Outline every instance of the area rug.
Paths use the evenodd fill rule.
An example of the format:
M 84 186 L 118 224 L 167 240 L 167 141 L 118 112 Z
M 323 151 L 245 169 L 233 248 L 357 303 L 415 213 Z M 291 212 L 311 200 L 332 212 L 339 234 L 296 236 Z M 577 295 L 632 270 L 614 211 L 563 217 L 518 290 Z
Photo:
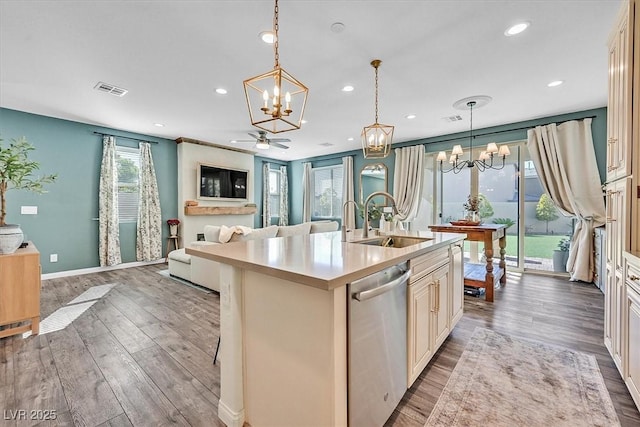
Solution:
M 180 283 L 184 285 L 188 286 L 206 293 L 212 293 L 215 292 L 207 288 L 197 285 L 194 284 L 190 282 L 174 276 L 170 276 L 168 268 L 164 270 L 159 270 L 158 273 L 162 276 Z
M 426 426 L 546 426 L 620 426 L 618 418 L 594 356 L 551 345 L 521 339 L 482 328 L 476 328 L 427 421 Z

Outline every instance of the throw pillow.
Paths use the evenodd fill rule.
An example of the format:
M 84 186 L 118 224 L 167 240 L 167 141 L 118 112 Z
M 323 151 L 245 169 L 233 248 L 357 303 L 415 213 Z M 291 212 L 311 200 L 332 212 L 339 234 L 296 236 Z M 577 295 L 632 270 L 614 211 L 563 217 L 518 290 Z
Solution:
M 205 241 L 210 242 L 219 242 L 219 240 L 220 226 L 207 225 L 204 227 L 204 231 Z
M 253 229 L 251 233 L 246 235 L 242 235 L 234 233 L 229 242 L 235 242 L 253 240 L 275 237 L 278 230 L 278 225 L 273 225 L 268 227 L 260 229 Z
M 302 224 L 286 226 L 279 226 L 278 231 L 276 237 L 284 237 L 298 235 L 305 235 L 310 233 L 311 224 L 307 222 Z

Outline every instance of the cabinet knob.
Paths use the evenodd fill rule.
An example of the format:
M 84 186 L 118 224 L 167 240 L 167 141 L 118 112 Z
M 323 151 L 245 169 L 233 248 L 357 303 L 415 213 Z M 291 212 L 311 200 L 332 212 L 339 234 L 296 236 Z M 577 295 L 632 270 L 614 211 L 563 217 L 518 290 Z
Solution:
M 639 277 L 635 275 L 630 275 L 629 278 L 630 280 L 635 281 L 640 280 L 640 277 Z

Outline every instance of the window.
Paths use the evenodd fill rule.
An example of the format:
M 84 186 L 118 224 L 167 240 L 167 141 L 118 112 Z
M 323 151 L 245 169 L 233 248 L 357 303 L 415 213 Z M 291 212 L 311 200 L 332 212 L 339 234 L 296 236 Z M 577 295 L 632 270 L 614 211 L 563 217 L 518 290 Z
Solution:
M 116 146 L 116 160 L 118 175 L 118 194 L 119 222 L 136 222 L 138 215 L 139 191 L 139 174 L 140 160 L 139 149 L 119 146 Z
M 314 168 L 312 174 L 313 174 L 314 192 L 312 211 L 313 213 L 312 217 L 319 218 L 337 218 L 341 217 L 342 200 L 343 170 L 342 165 L 328 167 Z
M 269 175 L 269 187 L 270 209 L 271 216 L 272 218 L 280 216 L 280 183 L 281 175 L 279 170 L 270 170 Z

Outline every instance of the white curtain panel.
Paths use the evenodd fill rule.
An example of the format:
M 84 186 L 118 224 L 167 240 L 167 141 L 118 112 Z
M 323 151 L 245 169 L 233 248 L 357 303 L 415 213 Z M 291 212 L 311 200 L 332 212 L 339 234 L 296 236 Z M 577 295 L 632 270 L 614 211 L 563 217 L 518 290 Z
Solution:
M 280 166 L 280 189 L 279 224 L 280 226 L 284 226 L 289 225 L 288 193 L 288 185 L 287 166 Z
M 264 163 L 262 173 L 263 171 L 263 187 L 262 191 L 263 209 L 262 224 L 263 228 L 267 227 L 271 225 L 271 213 L 270 190 L 270 163 Z
M 569 121 L 558 125 L 552 124 L 528 130 L 527 147 L 538 173 L 539 178 L 544 188 L 561 211 L 568 216 L 575 216 L 577 220 L 570 246 L 569 260 L 566 267 L 571 276 L 572 281 L 592 282 L 593 278 L 595 260 L 593 254 L 593 228 L 604 224 L 606 215 L 599 174 L 593 144 L 591 128 L 592 119 L 588 118 L 581 121 Z
M 308 162 L 303 164 L 303 222 L 307 222 L 311 220 L 312 199 L 314 191 L 314 188 L 312 178 L 312 164 Z
M 343 201 L 342 199 L 343 204 L 349 201 L 355 201 L 354 196 L 354 179 L 353 156 L 346 156 L 342 158 L 343 172 L 343 187 L 342 191 Z M 355 207 L 353 203 L 349 203 L 346 207 L 346 212 L 345 210 L 346 217 L 342 219 L 342 225 L 351 230 L 355 229 Z
M 417 145 L 413 146 L 400 148 L 395 149 L 395 164 L 393 194 L 396 204 L 400 221 L 412 221 L 416 216 L 418 212 L 422 190 L 424 167 L 424 149 L 423 145 Z
M 111 136 L 103 136 L 103 152 L 99 188 L 99 254 L 100 266 L 108 266 L 120 264 L 121 260 L 119 236 L 118 201 L 118 181 L 116 159 L 116 149 L 115 138 Z
M 137 261 L 152 261 L 162 258 L 162 230 L 161 209 L 159 195 L 155 170 L 150 147 L 150 143 L 139 143 L 140 159 L 139 195 L 137 229 L 136 252 L 136 257 Z

